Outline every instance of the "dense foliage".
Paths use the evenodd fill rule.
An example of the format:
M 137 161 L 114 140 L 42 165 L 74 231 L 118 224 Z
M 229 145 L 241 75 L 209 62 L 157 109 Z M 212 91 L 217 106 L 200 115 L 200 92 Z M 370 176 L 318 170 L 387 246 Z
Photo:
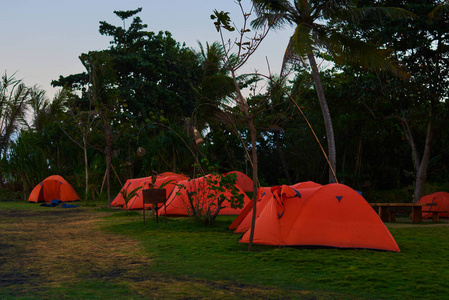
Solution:
M 87 71 L 56 79 L 52 85 L 63 88 L 51 103 L 40 90 L 25 86 L 6 73 L 2 80 L 0 116 L 1 136 L 0 142 L 2 183 L 22 192 L 24 199 L 33 186 L 49 175 L 59 173 L 80 190 L 86 189 L 83 198 L 99 197 L 109 181 L 113 190 L 118 190 L 127 178 L 148 176 L 152 170 L 159 172 L 170 171 L 193 175 L 196 161 L 208 161 L 217 173 L 238 170 L 251 175 L 252 169 L 245 153 L 251 150 L 251 135 L 244 125 L 245 116 L 232 108 L 235 90 L 229 71 L 223 64 L 224 52 L 219 43 L 199 45 L 199 51 L 188 48 L 173 39 L 169 32 L 152 33 L 137 15 L 141 9 L 131 11 L 115 11 L 116 16 L 123 22 L 123 28 L 100 21 L 100 34 L 111 37 L 111 46 L 107 49 L 80 54 L 80 61 Z M 336 161 L 339 181 L 359 190 L 413 188 L 422 171 L 426 171 L 424 182 L 447 186 L 449 160 L 448 91 L 449 52 L 448 15 L 439 13 L 434 9 L 448 7 L 438 1 L 357 1 L 360 6 L 390 6 L 401 7 L 417 15 L 414 19 L 381 19 L 382 23 L 369 21 L 374 15 L 355 26 L 353 22 L 329 24 L 332 28 L 349 36 L 390 49 L 409 77 L 400 77 L 364 70 L 358 64 L 338 63 L 319 73 L 332 120 L 337 151 Z M 264 103 L 251 113 L 258 132 L 257 146 L 260 184 L 264 186 L 305 181 L 328 182 L 327 164 L 305 120 L 292 105 L 289 94 L 303 110 L 322 144 L 327 145 L 326 130 L 311 74 L 303 65 L 293 64 L 291 81 L 279 85 L 275 77 L 260 94 L 247 97 L 251 110 L 258 103 Z M 198 145 L 193 138 L 193 127 L 203 133 L 204 143 Z M 249 86 L 255 79 L 241 76 L 237 78 L 241 87 Z M 332 59 L 325 52 L 314 51 L 317 60 Z M 137 156 L 137 147 L 145 148 L 145 155 Z M 425 156 L 428 152 L 427 165 L 420 169 Z M 410 195 L 405 195 L 403 201 L 410 201 Z

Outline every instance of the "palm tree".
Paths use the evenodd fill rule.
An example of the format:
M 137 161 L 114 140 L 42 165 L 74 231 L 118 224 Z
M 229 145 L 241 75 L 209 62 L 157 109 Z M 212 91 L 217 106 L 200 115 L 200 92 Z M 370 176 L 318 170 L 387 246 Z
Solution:
M 197 108 L 195 114 L 195 120 L 200 127 L 201 128 L 207 124 L 214 123 L 217 119 L 217 115 L 221 114 L 223 107 L 229 103 L 229 96 L 231 96 L 235 90 L 233 81 L 229 74 L 229 70 L 223 65 L 225 55 L 223 47 L 218 41 L 211 44 L 206 43 L 205 47 L 200 43 L 198 43 L 200 50 L 197 54 L 198 59 L 201 64 L 202 70 L 202 75 L 200 83 L 195 89 L 198 99 L 196 104 Z
M 42 131 L 46 124 L 53 119 L 54 114 L 52 114 L 50 110 L 53 103 L 45 96 L 45 91 L 41 89 L 37 86 L 33 86 L 35 87 L 30 88 L 29 104 L 31 108 L 32 112 L 31 120 L 31 124 L 27 124 L 30 130 Z
M 14 75 L 9 76 L 5 73 L 2 77 L 0 83 L 0 157 L 5 157 L 9 146 L 13 138 L 23 124 L 25 124 L 25 118 L 27 107 L 30 91 L 21 80 L 14 79 Z M 0 168 L 0 184 L 3 182 Z
M 329 182 L 337 181 L 335 174 L 336 166 L 336 150 L 333 127 L 330 113 L 321 81 L 316 56 L 324 49 L 332 58 L 335 63 L 351 62 L 362 66 L 377 70 L 388 70 L 399 74 L 398 67 L 388 59 L 389 51 L 379 49 L 372 45 L 348 36 L 338 29 L 338 24 L 345 22 L 353 22 L 369 13 L 382 12 L 389 16 L 402 17 L 412 15 L 405 10 L 388 8 L 357 8 L 356 1 L 346 0 L 337 1 L 329 0 L 252 0 L 256 8 L 257 18 L 251 23 L 256 29 L 268 24 L 276 29 L 280 29 L 287 25 L 294 26 L 295 30 L 289 41 L 284 57 L 283 72 L 287 65 L 297 60 L 303 61 L 306 59 L 309 63 L 311 69 L 316 91 L 321 108 L 325 124 L 328 147 L 328 154 L 330 163 Z

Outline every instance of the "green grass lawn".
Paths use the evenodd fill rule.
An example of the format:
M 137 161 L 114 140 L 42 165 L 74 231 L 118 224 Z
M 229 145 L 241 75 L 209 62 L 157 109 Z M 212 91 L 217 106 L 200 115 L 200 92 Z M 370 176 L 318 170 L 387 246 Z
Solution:
M 152 263 L 142 265 L 138 273 L 163 283 L 165 287 L 157 293 L 149 288 L 142 294 L 138 290 L 139 275 L 110 280 L 107 276 L 95 275 L 94 280 L 82 279 L 75 285 L 68 282 L 57 287 L 51 287 L 52 298 L 84 298 L 99 299 L 108 294 L 121 298 L 221 298 L 225 299 L 248 298 L 393 299 L 443 299 L 449 296 L 449 272 L 447 265 L 449 258 L 449 223 L 443 221 L 435 225 L 427 221 L 423 224 L 413 225 L 406 218 L 387 225 L 401 249 L 400 253 L 367 250 L 323 248 L 311 249 L 304 248 L 256 246 L 255 251 L 247 252 L 247 245 L 238 243 L 240 236 L 227 230 L 234 217 L 219 217 L 214 226 L 208 227 L 192 223 L 186 218 L 168 218 L 168 223 L 162 216 L 158 223 L 147 215 L 145 226 L 140 212 L 87 208 L 79 207 L 87 214 L 99 214 L 94 230 L 100 234 L 112 235 L 116 239 L 131 239 L 140 246 L 129 250 L 133 261 L 139 263 L 138 256 L 147 259 Z M 52 214 L 52 210 L 23 202 L 0 202 L 0 211 L 33 212 L 37 219 L 41 213 Z M 15 219 L 4 222 L 0 219 L 0 265 L 7 260 L 2 255 L 12 255 L 9 248 L 2 249 L 1 234 Z M 6 289 L 0 288 L 0 297 L 20 294 L 21 285 L 13 285 Z M 34 290 L 22 290 L 26 298 L 39 298 L 45 293 L 41 291 L 33 296 Z M 243 293 L 250 289 L 259 290 L 258 294 Z M 91 279 L 96 270 L 85 270 Z M 160 278 L 170 278 L 170 284 Z M 95 238 L 90 237 L 89 243 L 95 242 Z M 83 264 L 79 268 L 90 268 Z M 243 290 L 235 294 L 237 288 Z
M 449 271 L 446 264 L 449 260 L 449 228 L 448 223 L 415 225 L 410 225 L 406 219 L 403 227 L 393 224 L 390 230 L 401 249 L 401 253 L 368 250 L 323 248 L 311 249 L 286 247 L 284 248 L 259 246 L 252 252 L 247 252 L 247 244 L 238 244 L 239 236 L 226 229 L 233 219 L 229 217 L 220 217 L 215 226 L 208 228 L 193 224 L 187 219 L 169 219 L 166 225 L 162 218 L 158 224 L 152 220 L 144 226 L 138 215 L 126 217 L 127 222 L 122 222 L 124 213 L 112 215 L 108 219 L 108 225 L 104 225 L 103 229 L 135 238 L 142 242 L 148 254 L 155 258 L 155 266 L 159 272 L 175 275 L 261 286 L 266 286 L 289 290 L 293 289 L 316 292 L 326 292 L 358 298 L 413 299 L 441 299 L 449 296 Z

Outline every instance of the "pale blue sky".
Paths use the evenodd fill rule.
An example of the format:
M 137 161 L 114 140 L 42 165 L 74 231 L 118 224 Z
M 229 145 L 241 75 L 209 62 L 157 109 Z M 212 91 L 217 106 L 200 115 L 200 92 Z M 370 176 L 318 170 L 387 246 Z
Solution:
M 96 50 L 107 49 L 110 38 L 102 36 L 98 33 L 99 21 L 103 20 L 118 26 L 122 25 L 121 20 L 113 14 L 113 10 L 129 10 L 143 7 L 143 11 L 139 14 L 144 24 L 148 24 L 147 30 L 157 32 L 161 30 L 171 32 L 175 40 L 197 49 L 197 41 L 210 43 L 219 40 L 219 36 L 210 17 L 214 9 L 231 12 L 231 17 L 241 17 L 240 10 L 233 0 L 168 0 L 164 1 L 150 0 L 145 1 L 139 0 L 17 0 L 0 0 L 0 17 L 1 35 L 0 58 L 0 72 L 11 74 L 17 71 L 16 78 L 23 79 L 26 85 L 38 85 L 47 92 L 48 97 L 53 98 L 56 90 L 51 87 L 50 82 L 58 77 L 85 71 L 78 58 L 81 53 Z M 266 57 L 269 59 L 271 72 L 278 73 L 286 45 L 292 29 L 276 32 L 272 31 L 243 71 L 250 72 L 256 69 L 261 73 L 268 74 Z M 250 0 L 243 0 L 247 8 Z

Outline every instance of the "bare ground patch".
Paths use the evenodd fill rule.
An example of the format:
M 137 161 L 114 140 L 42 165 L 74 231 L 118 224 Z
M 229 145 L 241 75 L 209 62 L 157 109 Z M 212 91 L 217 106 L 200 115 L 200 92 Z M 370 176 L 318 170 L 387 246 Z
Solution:
M 96 211 L 90 208 L 64 209 L 50 207 L 48 211 L 34 210 L 0 211 L 0 295 L 2 288 L 7 288 L 8 295 L 12 297 L 28 295 L 39 298 L 53 298 L 46 291 L 69 285 L 76 288 L 77 283 L 91 280 L 122 285 L 129 290 L 127 298 L 152 298 L 173 299 L 198 298 L 219 299 L 252 298 L 264 299 L 271 298 L 314 298 L 314 294 L 306 291 L 286 291 L 273 288 L 258 287 L 226 282 L 219 282 L 176 277 L 156 273 L 151 268 L 151 260 L 137 241 L 126 237 L 107 233 L 98 229 L 103 217 L 111 213 Z
M 150 264 L 150 259 L 143 255 L 136 255 L 140 249 L 137 242 L 128 238 L 102 232 L 97 229 L 98 220 L 106 214 L 85 209 L 68 210 L 52 208 L 52 211 L 16 211 L 0 212 L 1 225 L 0 248 L 1 259 L 0 286 L 16 285 L 35 286 L 57 286 L 67 282 L 74 284 L 87 278 L 105 278 L 112 279 L 129 275 Z

